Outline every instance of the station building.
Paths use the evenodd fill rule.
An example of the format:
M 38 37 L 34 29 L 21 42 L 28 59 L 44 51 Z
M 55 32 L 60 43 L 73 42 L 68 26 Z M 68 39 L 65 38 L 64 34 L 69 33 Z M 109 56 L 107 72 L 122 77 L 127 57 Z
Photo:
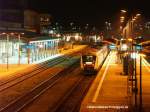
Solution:
M 3 6 L 0 4 L 0 55 L 0 64 L 30 64 L 46 58 L 51 57 L 57 54 L 58 52 L 58 47 L 59 39 L 57 38 L 46 36 L 40 36 L 44 31 L 48 32 L 47 30 L 49 27 L 51 23 L 51 16 L 48 14 L 43 14 L 36 12 L 37 11 L 27 9 L 25 5 L 27 5 L 24 0 L 13 0 L 13 2 L 9 0 L 2 0 Z
M 28 55 L 29 53 L 28 63 L 33 63 L 40 60 L 50 57 L 52 57 L 58 54 L 59 54 L 59 44 L 60 40 L 59 38 L 49 37 L 37 37 L 32 39 L 31 39 L 28 44 L 26 49 L 28 50 L 27 53 Z

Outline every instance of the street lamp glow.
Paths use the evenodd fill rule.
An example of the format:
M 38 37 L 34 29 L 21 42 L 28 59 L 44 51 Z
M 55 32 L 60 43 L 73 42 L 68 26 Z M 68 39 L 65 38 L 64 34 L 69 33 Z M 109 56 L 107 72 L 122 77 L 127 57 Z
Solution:
M 119 17 L 122 19 L 125 19 L 125 17 L 123 16 Z
M 14 35 L 16 33 L 11 32 L 13 33 L 10 33 L 10 35 Z
M 123 29 L 122 25 L 121 27 L 120 25 L 120 29 Z
M 135 21 L 137 19 L 133 18 L 132 21 Z
M 41 44 L 37 46 L 40 48 L 42 48 L 45 47 Z
M 121 10 L 122 13 L 126 13 L 128 11 L 124 10 Z
M 137 13 L 139 14 L 136 14 L 136 16 L 140 16 L 142 14 Z
M 122 38 L 121 37 L 121 41 L 126 39 Z
M 62 35 L 58 34 L 55 36 L 59 37 Z
M 131 52 L 131 57 L 132 59 L 136 59 L 138 56 L 138 54 L 134 52 L 132 54 Z
M 128 47 L 127 44 L 122 44 L 121 49 L 122 51 L 126 51 Z
M 124 19 L 120 19 L 120 21 L 124 21 Z
M 125 44 L 123 44 L 122 47 L 122 49 L 127 49 L 127 45 Z
M 133 39 L 132 38 L 128 38 L 128 41 L 133 41 Z

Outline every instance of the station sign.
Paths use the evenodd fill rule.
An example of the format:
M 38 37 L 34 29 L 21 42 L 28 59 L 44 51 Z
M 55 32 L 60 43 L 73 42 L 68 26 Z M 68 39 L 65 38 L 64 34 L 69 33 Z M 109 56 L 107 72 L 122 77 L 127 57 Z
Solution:
M 34 49 L 36 47 L 33 45 L 22 45 L 21 48 L 30 49 Z
M 141 51 L 143 49 L 141 45 L 136 45 L 135 48 L 137 51 Z
M 133 44 L 133 45 L 135 48 L 135 50 L 140 51 L 143 49 L 141 45 L 137 44 Z
M 112 44 L 110 46 L 109 44 L 109 49 L 114 50 L 116 49 L 116 45 Z
M 36 48 L 35 47 L 34 45 L 27 45 L 27 48 L 32 49 Z

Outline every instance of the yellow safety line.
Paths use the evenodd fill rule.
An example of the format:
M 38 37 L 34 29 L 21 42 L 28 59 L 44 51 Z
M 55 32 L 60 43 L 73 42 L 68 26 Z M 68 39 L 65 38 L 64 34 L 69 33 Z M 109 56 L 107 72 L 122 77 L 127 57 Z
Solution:
M 147 70 L 150 72 L 150 68 L 149 67 L 148 68 L 149 64 L 143 57 L 143 63 Z
M 109 58 L 109 60 L 105 70 L 102 76 L 102 78 L 99 83 L 98 87 L 93 98 L 92 102 L 96 102 L 97 99 L 101 88 L 102 87 L 102 83 L 103 83 L 105 77 L 109 67 L 109 64 L 112 58 L 112 56 L 114 54 L 112 54 L 108 57 L 111 57 L 111 58 Z

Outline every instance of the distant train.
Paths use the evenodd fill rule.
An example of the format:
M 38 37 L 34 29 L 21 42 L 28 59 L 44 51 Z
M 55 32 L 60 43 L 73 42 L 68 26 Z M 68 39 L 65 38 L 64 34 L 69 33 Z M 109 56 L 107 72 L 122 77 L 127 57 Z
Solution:
M 84 72 L 86 74 L 96 74 L 99 69 L 101 65 L 108 53 L 108 48 L 107 46 L 103 46 L 103 47 L 100 48 L 102 49 L 93 48 L 89 48 L 81 55 L 80 64 L 81 68 Z

